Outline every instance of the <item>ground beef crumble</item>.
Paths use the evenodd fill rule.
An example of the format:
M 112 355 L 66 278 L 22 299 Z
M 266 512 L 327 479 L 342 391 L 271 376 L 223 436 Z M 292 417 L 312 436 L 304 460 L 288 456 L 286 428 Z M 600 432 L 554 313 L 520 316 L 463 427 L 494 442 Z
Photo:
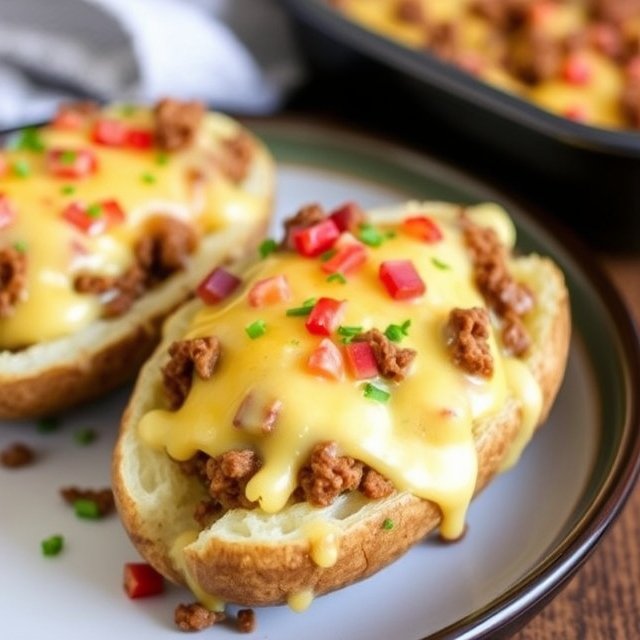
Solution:
M 368 499 L 379 499 L 391 495 L 395 489 L 393 483 L 382 475 L 370 467 L 366 467 L 363 473 L 362 479 L 358 488 Z
M 5 467 L 10 468 L 17 468 L 29 465 L 35 460 L 35 454 L 33 449 L 24 443 L 17 442 L 8 446 L 0 452 L 0 464 Z
M 191 387 L 194 370 L 201 379 L 208 379 L 212 376 L 219 358 L 221 349 L 218 338 L 213 336 L 186 340 L 174 341 L 169 348 L 170 359 L 162 368 L 163 381 L 166 399 L 169 406 L 172 410 L 178 409 L 183 403 Z
M 108 515 L 114 511 L 115 507 L 113 492 L 111 488 L 93 489 L 82 489 L 75 487 L 60 488 L 60 494 L 67 503 L 72 505 L 78 500 L 89 500 L 93 502 L 97 505 L 99 513 L 101 517 Z
M 450 312 L 446 330 L 448 335 L 451 358 L 454 364 L 470 374 L 489 378 L 493 375 L 494 363 L 489 347 L 488 340 L 490 333 L 490 322 L 487 310 L 477 307 L 467 309 L 455 308 Z
M 243 633 L 250 633 L 254 631 L 256 627 L 256 618 L 255 613 L 253 609 L 241 609 L 237 611 L 236 625 L 238 630 Z
M 13 247 L 8 246 L 0 248 L 0 318 L 6 318 L 12 315 L 16 304 L 21 300 L 25 292 L 27 265 L 27 256 Z
M 209 493 L 212 498 L 226 509 L 241 508 L 250 509 L 256 507 L 256 503 L 247 499 L 245 495 L 245 489 L 248 482 L 259 469 L 261 465 L 261 461 L 255 452 L 249 449 L 230 451 L 216 457 L 209 457 L 206 466 L 206 474 L 209 482 L 208 487 Z
M 154 118 L 155 141 L 159 148 L 168 151 L 175 151 L 187 148 L 193 143 L 195 136 L 205 114 L 205 106 L 199 101 L 180 101 L 168 98 L 159 101 L 156 105 L 153 112 Z
M 367 342 L 372 349 L 380 375 L 397 382 L 402 381 L 406 376 L 411 364 L 417 353 L 415 350 L 407 348 L 401 348 L 392 342 L 380 331 L 375 328 L 354 337 L 354 342 Z
M 254 155 L 254 143 L 250 136 L 242 131 L 231 137 L 221 141 L 221 153 L 216 156 L 216 164 L 221 172 L 230 180 L 237 183 L 242 182 L 248 175 Z
M 200 604 L 196 602 L 189 604 L 180 604 L 175 608 L 174 619 L 176 624 L 182 631 L 198 631 L 212 626 L 216 623 L 222 621 L 225 617 L 224 613 L 210 611 Z
M 293 236 L 296 231 L 308 228 L 322 221 L 326 218 L 326 214 L 322 206 L 316 203 L 312 203 L 303 207 L 293 216 L 284 220 L 284 236 L 281 248 L 291 249 L 295 248 L 293 240 Z

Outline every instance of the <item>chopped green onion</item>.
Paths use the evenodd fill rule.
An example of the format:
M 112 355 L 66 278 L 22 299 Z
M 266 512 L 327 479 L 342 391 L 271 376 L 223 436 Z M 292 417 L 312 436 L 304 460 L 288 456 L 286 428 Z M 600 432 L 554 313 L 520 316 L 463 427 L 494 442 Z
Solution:
M 382 524 L 382 529 L 386 530 L 387 531 L 392 530 L 394 526 L 393 520 L 389 518 L 385 518 L 385 519 Z
M 77 444 L 82 445 L 87 445 L 92 443 L 96 439 L 96 435 L 95 431 L 89 428 L 85 428 L 79 430 L 74 433 L 74 439 Z
M 359 239 L 365 244 L 372 247 L 378 247 L 384 242 L 384 236 L 380 231 L 370 224 L 366 223 L 360 225 L 358 236 Z
M 344 326 L 340 325 L 337 330 L 338 335 L 342 336 L 342 341 L 344 344 L 348 344 L 352 341 L 354 337 L 362 333 L 362 326 Z
M 64 185 L 61 189 L 61 193 L 64 195 L 71 195 L 75 193 L 76 191 L 76 187 L 72 185 Z
M 52 416 L 44 417 L 39 420 L 37 424 L 37 428 L 38 432 L 43 433 L 49 433 L 57 430 L 60 425 L 60 421 L 58 417 Z
M 99 218 L 102 214 L 102 205 L 98 203 L 94 203 L 87 208 L 86 213 L 90 218 Z
M 286 310 L 286 316 L 306 316 L 310 314 L 317 301 L 316 298 L 311 298 L 304 301 L 300 307 L 296 307 L 292 308 Z
M 394 342 L 399 342 L 408 335 L 408 330 L 411 323 L 411 320 L 407 320 L 401 325 L 391 324 L 386 328 L 384 333 L 386 337 L 390 340 Z
M 259 247 L 259 253 L 261 258 L 265 258 L 272 253 L 277 250 L 278 245 L 276 241 L 272 238 L 268 238 L 261 243 Z
M 385 232 L 385 236 L 387 239 L 391 239 L 396 237 L 397 236 L 397 232 L 394 230 L 389 230 Z
M 26 160 L 19 160 L 14 162 L 12 167 L 14 174 L 20 177 L 25 178 L 30 175 L 31 171 L 29 164 Z
M 26 241 L 22 240 L 20 240 L 13 243 L 13 248 L 20 253 L 26 253 L 27 249 L 27 245 Z
M 167 153 L 161 152 L 156 155 L 155 159 L 155 163 L 160 166 L 162 166 L 166 165 L 169 161 L 169 156 Z
M 154 184 L 157 180 L 156 176 L 148 172 L 146 172 L 141 175 L 141 179 L 144 183 L 149 184 Z
M 384 403 L 388 401 L 390 397 L 390 393 L 370 383 L 366 383 L 364 386 L 364 397 L 379 402 Z
M 41 541 L 41 547 L 43 555 L 48 556 L 55 556 L 59 554 L 62 550 L 64 545 L 64 539 L 62 535 L 57 534 L 49 537 Z
M 326 262 L 330 259 L 337 253 L 337 249 L 329 249 L 320 255 L 320 259 L 322 262 Z
M 244 328 L 250 339 L 256 339 L 260 337 L 265 334 L 266 330 L 266 324 L 264 320 L 257 320 Z
M 76 516 L 88 519 L 98 519 L 101 515 L 97 502 L 89 499 L 79 499 L 73 502 L 73 505 Z
M 59 159 L 62 164 L 66 165 L 70 165 L 74 163 L 77 157 L 77 152 L 72 150 L 64 150 L 60 155 Z
M 38 152 L 42 152 L 45 148 L 45 146 L 38 129 L 33 127 L 29 127 L 20 131 L 15 141 L 11 146 L 16 149 Z
M 451 268 L 448 264 L 442 261 L 435 257 L 432 257 L 431 261 L 435 267 L 436 266 L 439 269 L 443 270 L 447 270 Z
M 344 275 L 338 272 L 332 274 L 327 277 L 327 282 L 338 282 L 342 284 L 346 284 L 347 280 Z

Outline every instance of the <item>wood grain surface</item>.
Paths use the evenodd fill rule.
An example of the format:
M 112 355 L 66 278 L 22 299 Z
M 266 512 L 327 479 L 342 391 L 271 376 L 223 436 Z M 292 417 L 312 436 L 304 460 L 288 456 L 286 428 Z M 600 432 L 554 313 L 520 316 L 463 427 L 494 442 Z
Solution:
M 637 485 L 622 512 L 600 542 L 591 556 L 562 592 L 519 632 L 513 636 L 515 640 L 573 640 L 640 640 L 640 485 Z M 633 311 L 636 320 L 640 325 L 640 257 L 618 257 L 602 256 L 602 262 Z

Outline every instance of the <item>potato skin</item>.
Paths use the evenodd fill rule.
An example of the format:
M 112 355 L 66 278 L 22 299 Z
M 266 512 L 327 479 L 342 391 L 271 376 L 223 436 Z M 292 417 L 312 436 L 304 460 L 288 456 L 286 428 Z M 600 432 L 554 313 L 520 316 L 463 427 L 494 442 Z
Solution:
M 375 508 L 353 522 L 338 535 L 338 560 L 332 567 L 323 568 L 312 562 L 309 542 L 303 537 L 281 542 L 231 541 L 212 536 L 183 550 L 189 574 L 200 589 L 224 600 L 245 606 L 284 604 L 291 595 L 308 590 L 319 596 L 370 576 L 403 554 L 438 525 L 441 519 L 440 510 L 435 504 L 403 492 L 375 501 Z M 141 554 L 157 569 L 173 581 L 186 584 L 185 575 L 172 563 L 166 529 L 171 523 L 153 519 L 154 510 L 142 505 L 132 488 L 130 474 L 132 450 L 140 446 L 136 436 L 136 424 L 144 412 L 153 406 L 153 388 L 159 388 L 158 371 L 163 358 L 162 345 L 143 369 L 122 422 L 120 435 L 113 461 L 113 478 L 116 501 L 124 525 Z M 571 323 L 568 295 L 561 272 L 550 260 L 536 256 L 522 258 L 544 291 L 539 297 L 543 302 L 545 315 L 539 337 L 526 360 L 543 393 L 543 404 L 539 426 L 547 417 L 563 378 L 571 334 Z M 473 426 L 478 457 L 478 474 L 475 493 L 481 491 L 495 475 L 519 431 L 522 418 L 519 402 L 512 400 L 503 409 L 501 413 Z M 198 308 L 191 304 L 181 309 L 165 328 L 165 347 Z M 156 476 L 164 475 L 173 464 L 161 453 L 152 460 L 164 470 Z M 390 531 L 382 526 L 387 517 L 394 523 Z

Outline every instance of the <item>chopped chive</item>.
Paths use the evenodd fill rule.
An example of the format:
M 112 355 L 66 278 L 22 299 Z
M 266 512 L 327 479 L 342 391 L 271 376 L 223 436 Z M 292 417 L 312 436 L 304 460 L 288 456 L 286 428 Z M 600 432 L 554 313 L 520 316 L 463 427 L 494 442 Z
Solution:
M 393 520 L 389 518 L 385 518 L 385 519 L 382 524 L 382 529 L 386 530 L 387 531 L 392 530 L 394 526 Z
M 272 238 L 268 238 L 261 243 L 259 247 L 259 253 L 261 258 L 265 258 L 272 253 L 277 250 L 278 245 L 276 241 Z
M 38 432 L 43 433 L 49 433 L 57 430 L 60 425 L 60 421 L 58 417 L 52 416 L 44 417 L 39 420 L 37 424 L 37 428 Z
M 320 259 L 322 262 L 326 262 L 330 259 L 337 253 L 337 249 L 329 249 L 320 255 Z
M 11 146 L 16 149 L 38 152 L 42 152 L 45 148 L 45 146 L 38 129 L 33 127 L 29 127 L 20 131 L 15 141 Z
M 385 236 L 387 239 L 391 239 L 396 237 L 397 236 L 397 232 L 394 230 L 389 230 L 385 232 Z
M 64 195 L 71 195 L 75 193 L 76 191 L 76 187 L 72 185 L 64 185 L 61 189 L 61 193 Z
M 79 430 L 74 433 L 74 439 L 77 444 L 82 445 L 87 445 L 92 443 L 96 439 L 96 435 L 95 431 L 89 428 L 85 428 Z
M 157 180 L 156 176 L 148 172 L 146 172 L 141 175 L 141 179 L 144 183 L 149 184 L 154 184 Z
M 390 340 L 394 342 L 399 342 L 408 335 L 408 330 L 411 323 L 410 319 L 406 321 L 400 325 L 395 324 L 391 324 L 386 328 L 384 333 L 386 337 Z
M 264 320 L 257 320 L 245 327 L 245 331 L 251 339 L 256 339 L 260 337 L 265 334 L 266 330 L 266 324 Z
M 22 240 L 20 240 L 13 243 L 13 248 L 20 253 L 26 253 L 27 249 L 27 245 L 26 241 Z
M 302 306 L 291 308 L 286 310 L 286 316 L 306 316 L 310 314 L 317 301 L 316 298 L 310 298 L 302 302 Z
M 378 402 L 384 403 L 388 401 L 390 397 L 390 393 L 370 383 L 366 383 L 364 386 L 364 397 L 371 399 Z
M 362 326 L 344 326 L 340 325 L 337 330 L 338 335 L 342 336 L 342 341 L 344 344 L 348 344 L 352 341 L 354 337 L 362 333 Z
M 66 165 L 70 165 L 74 163 L 77 157 L 77 152 L 72 150 L 64 150 L 60 155 L 59 159 L 62 164 Z
M 160 166 L 162 166 L 166 165 L 169 161 L 169 156 L 167 153 L 161 152 L 155 156 L 155 163 Z
M 338 282 L 342 284 L 346 284 L 347 280 L 344 275 L 338 272 L 332 274 L 327 277 L 327 282 Z
M 95 203 L 86 208 L 86 213 L 88 217 L 96 219 L 102 215 L 102 205 L 98 203 Z
M 300 344 L 300 340 L 296 339 L 293 339 L 290 341 L 291 345 L 295 346 L 299 346 Z
M 358 236 L 359 239 L 365 244 L 372 247 L 378 247 L 384 242 L 384 237 L 382 233 L 372 225 L 366 223 L 360 225 Z
M 31 171 L 29 164 L 26 160 L 18 160 L 12 164 L 13 173 L 19 177 L 25 178 L 30 175 Z
M 432 257 L 431 261 L 433 265 L 442 270 L 447 270 L 451 268 L 448 264 L 442 261 L 435 257 Z
M 84 499 L 79 499 L 73 502 L 73 505 L 76 516 L 88 519 L 98 519 L 101 515 L 98 504 L 94 500 Z
M 309 306 L 313 307 L 316 303 L 317 302 L 317 298 L 313 297 L 311 298 L 309 298 L 303 301 L 302 306 L 306 306 L 305 307 Z
M 64 545 L 64 539 L 62 535 L 57 534 L 49 537 L 41 541 L 41 547 L 43 555 L 48 556 L 55 556 L 59 554 L 62 550 Z

